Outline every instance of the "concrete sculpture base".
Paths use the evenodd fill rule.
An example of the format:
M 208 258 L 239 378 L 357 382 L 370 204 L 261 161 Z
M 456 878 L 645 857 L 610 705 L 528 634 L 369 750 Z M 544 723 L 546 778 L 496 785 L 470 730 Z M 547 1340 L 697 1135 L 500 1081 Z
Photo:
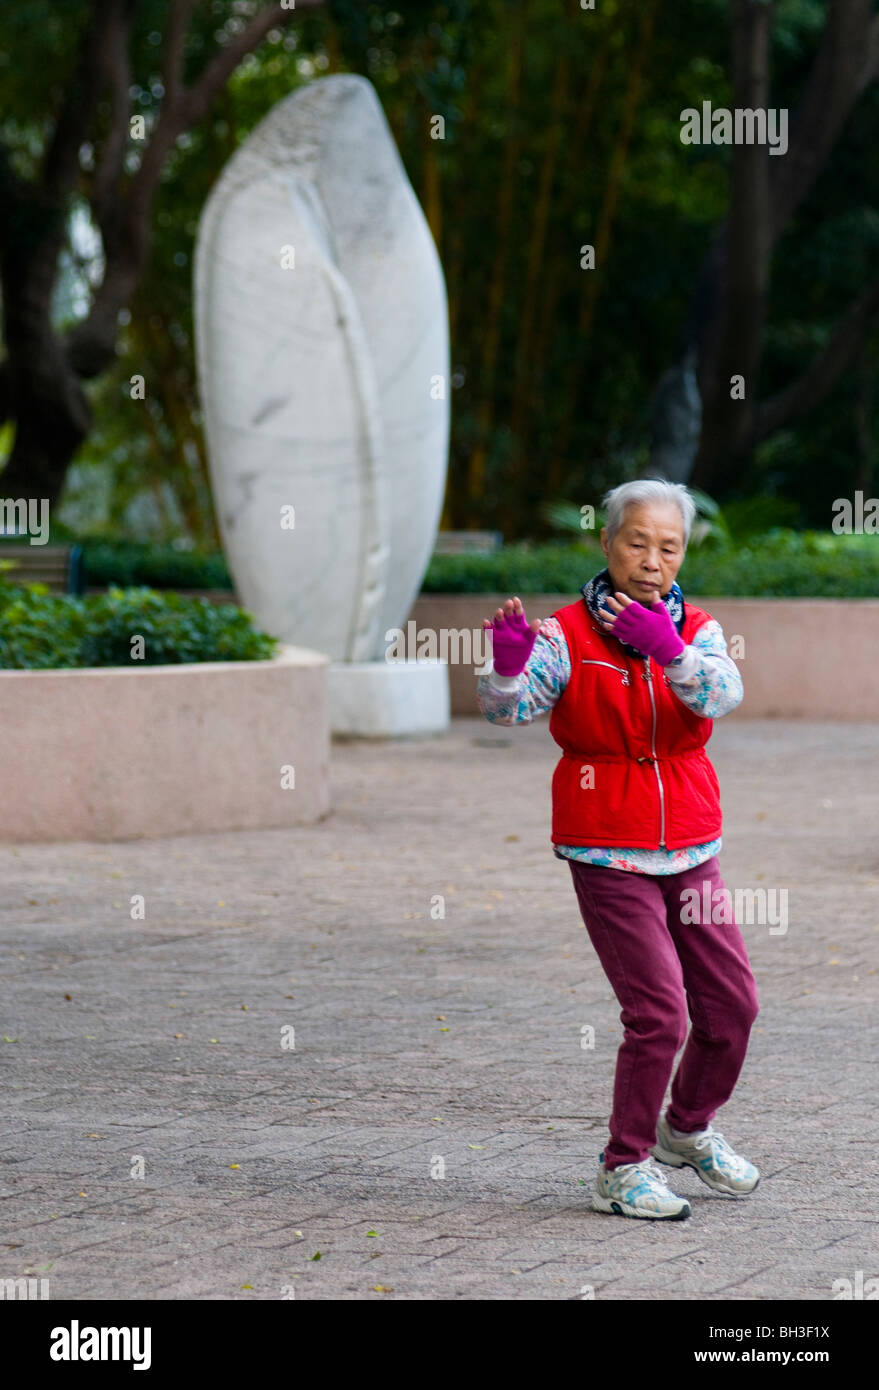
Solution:
M 450 720 L 449 669 L 445 662 L 422 660 L 399 662 L 331 663 L 329 669 L 329 691 L 330 725 L 332 734 L 365 737 L 387 737 L 439 733 L 448 729 Z

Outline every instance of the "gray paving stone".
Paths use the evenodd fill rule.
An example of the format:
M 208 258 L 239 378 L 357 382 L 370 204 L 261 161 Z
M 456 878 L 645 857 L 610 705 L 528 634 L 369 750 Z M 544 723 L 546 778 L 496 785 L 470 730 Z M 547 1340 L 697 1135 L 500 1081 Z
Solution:
M 627 1222 L 589 1209 L 621 1031 L 618 1008 L 580 921 L 569 873 L 549 850 L 549 784 L 556 753 L 545 723 L 509 732 L 469 719 L 440 738 L 334 745 L 332 815 L 316 827 L 99 845 L 0 846 L 4 891 L 0 961 L 5 1106 L 0 1129 L 0 1278 L 47 1271 L 55 1299 L 304 1299 L 579 1299 L 590 1285 L 597 1299 L 831 1299 L 833 1279 L 879 1276 L 879 1213 L 863 1194 L 876 1192 L 875 1029 L 879 959 L 879 856 L 873 776 L 879 726 L 719 722 L 711 746 L 724 797 L 726 884 L 789 888 L 788 933 L 743 926 L 762 1002 L 742 1080 L 716 1124 L 763 1169 L 761 1187 L 745 1200 L 713 1195 L 686 1169 L 673 1177 L 694 1208 L 689 1223 Z M 146 920 L 131 921 L 128 904 L 136 892 L 146 896 Z M 580 1049 L 582 1024 L 595 1027 L 595 1049 Z M 431 898 L 445 895 L 446 918 L 430 919 Z M 280 1047 L 286 1026 L 295 1026 L 295 1050 Z M 130 1177 L 134 1155 L 145 1158 L 144 1177 Z M 438 1156 L 446 1176 L 430 1176 Z

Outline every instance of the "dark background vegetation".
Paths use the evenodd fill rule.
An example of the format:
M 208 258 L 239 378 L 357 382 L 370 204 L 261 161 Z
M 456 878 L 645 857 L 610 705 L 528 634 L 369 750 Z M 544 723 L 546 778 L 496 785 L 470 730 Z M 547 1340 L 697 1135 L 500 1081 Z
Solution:
M 294 13 L 254 1 L 4 0 L 0 18 L 0 287 L 3 299 L 0 441 L 5 496 L 49 496 L 56 502 L 54 534 L 147 537 L 206 548 L 218 545 L 195 384 L 191 275 L 199 212 L 226 159 L 273 104 L 298 85 L 330 72 L 360 72 L 373 81 L 441 254 L 448 287 L 453 366 L 451 453 L 444 527 L 500 529 L 508 541 L 549 538 L 546 501 L 597 502 L 604 488 L 650 469 L 657 386 L 695 344 L 703 411 L 700 446 L 684 473 L 724 506 L 751 506 L 756 525 L 829 528 L 832 499 L 875 487 L 879 281 L 879 30 L 867 0 L 675 0 L 601 0 L 593 13 L 572 0 L 404 0 L 391 4 L 300 0 Z M 680 110 L 707 100 L 727 108 L 761 95 L 760 56 L 766 57 L 768 103 L 791 109 L 790 154 L 680 144 Z M 747 369 L 748 404 L 731 417 L 726 388 L 730 363 Z M 98 254 L 78 252 L 71 226 L 100 229 Z M 126 138 L 132 114 L 148 119 L 147 148 Z M 131 400 L 128 381 L 137 372 L 147 379 L 147 400 Z M 597 269 L 580 269 L 580 247 L 596 246 Z M 429 138 L 435 115 L 445 119 L 445 140 Z

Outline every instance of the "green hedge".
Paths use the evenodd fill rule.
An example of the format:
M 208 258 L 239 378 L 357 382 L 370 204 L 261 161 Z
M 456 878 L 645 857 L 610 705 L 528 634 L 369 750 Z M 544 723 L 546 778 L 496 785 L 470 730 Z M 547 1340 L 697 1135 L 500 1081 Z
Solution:
M 18 586 L 0 583 L 0 669 L 44 669 L 173 664 L 212 661 L 246 661 L 272 658 L 279 641 L 253 627 L 250 615 L 235 606 L 141 588 L 126 589 L 111 587 L 108 592 L 79 598 L 50 594 L 40 585 Z M 132 637 L 144 637 L 143 660 L 132 659 Z
M 879 597 L 879 536 L 841 535 L 776 528 L 737 546 L 708 543 L 689 549 L 678 578 L 685 595 L 776 597 Z M 422 593 L 499 593 L 508 595 L 534 593 L 576 593 L 585 582 L 606 565 L 596 540 L 586 539 L 581 542 L 508 545 L 493 553 L 433 556 L 422 586 Z
M 234 586 L 222 552 L 190 550 L 181 550 L 169 545 L 128 541 L 82 542 L 85 568 L 85 581 L 88 588 L 114 584 L 121 587 L 147 586 L 157 589 L 202 589 L 233 590 Z
M 841 597 L 879 597 L 879 536 L 849 536 L 776 527 L 758 536 L 750 535 L 730 544 L 714 538 L 690 546 L 679 580 L 685 592 L 714 596 Z M 433 556 L 422 584 L 422 593 L 500 593 L 574 592 L 605 563 L 596 536 L 586 535 L 574 539 L 537 544 L 526 542 L 508 545 L 490 553 Z M 146 586 L 155 590 L 192 589 L 233 590 L 234 585 L 221 552 L 187 551 L 156 543 L 84 541 L 86 585 Z
M 99 540 L 81 539 L 53 532 L 50 536 L 50 545 L 79 544 L 83 550 L 86 587 L 149 587 L 157 590 L 172 589 L 212 589 L 232 591 L 234 587 L 223 552 L 181 549 L 173 545 L 149 542 Z M 21 545 L 20 537 L 0 537 L 0 561 L 4 545 Z

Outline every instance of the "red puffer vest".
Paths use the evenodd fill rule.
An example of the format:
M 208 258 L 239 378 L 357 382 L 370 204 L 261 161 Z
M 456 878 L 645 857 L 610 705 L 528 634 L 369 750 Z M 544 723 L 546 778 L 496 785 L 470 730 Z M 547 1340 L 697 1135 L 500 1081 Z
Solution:
M 704 748 L 712 732 L 713 721 L 694 714 L 674 694 L 661 666 L 652 658 L 631 656 L 613 635 L 598 628 L 582 598 L 553 613 L 563 629 L 571 658 L 571 677 L 551 714 L 549 730 L 563 752 L 552 779 L 552 840 L 553 844 L 675 849 L 719 838 L 722 826 L 718 779 Z M 687 644 L 712 615 L 685 602 L 681 638 Z

